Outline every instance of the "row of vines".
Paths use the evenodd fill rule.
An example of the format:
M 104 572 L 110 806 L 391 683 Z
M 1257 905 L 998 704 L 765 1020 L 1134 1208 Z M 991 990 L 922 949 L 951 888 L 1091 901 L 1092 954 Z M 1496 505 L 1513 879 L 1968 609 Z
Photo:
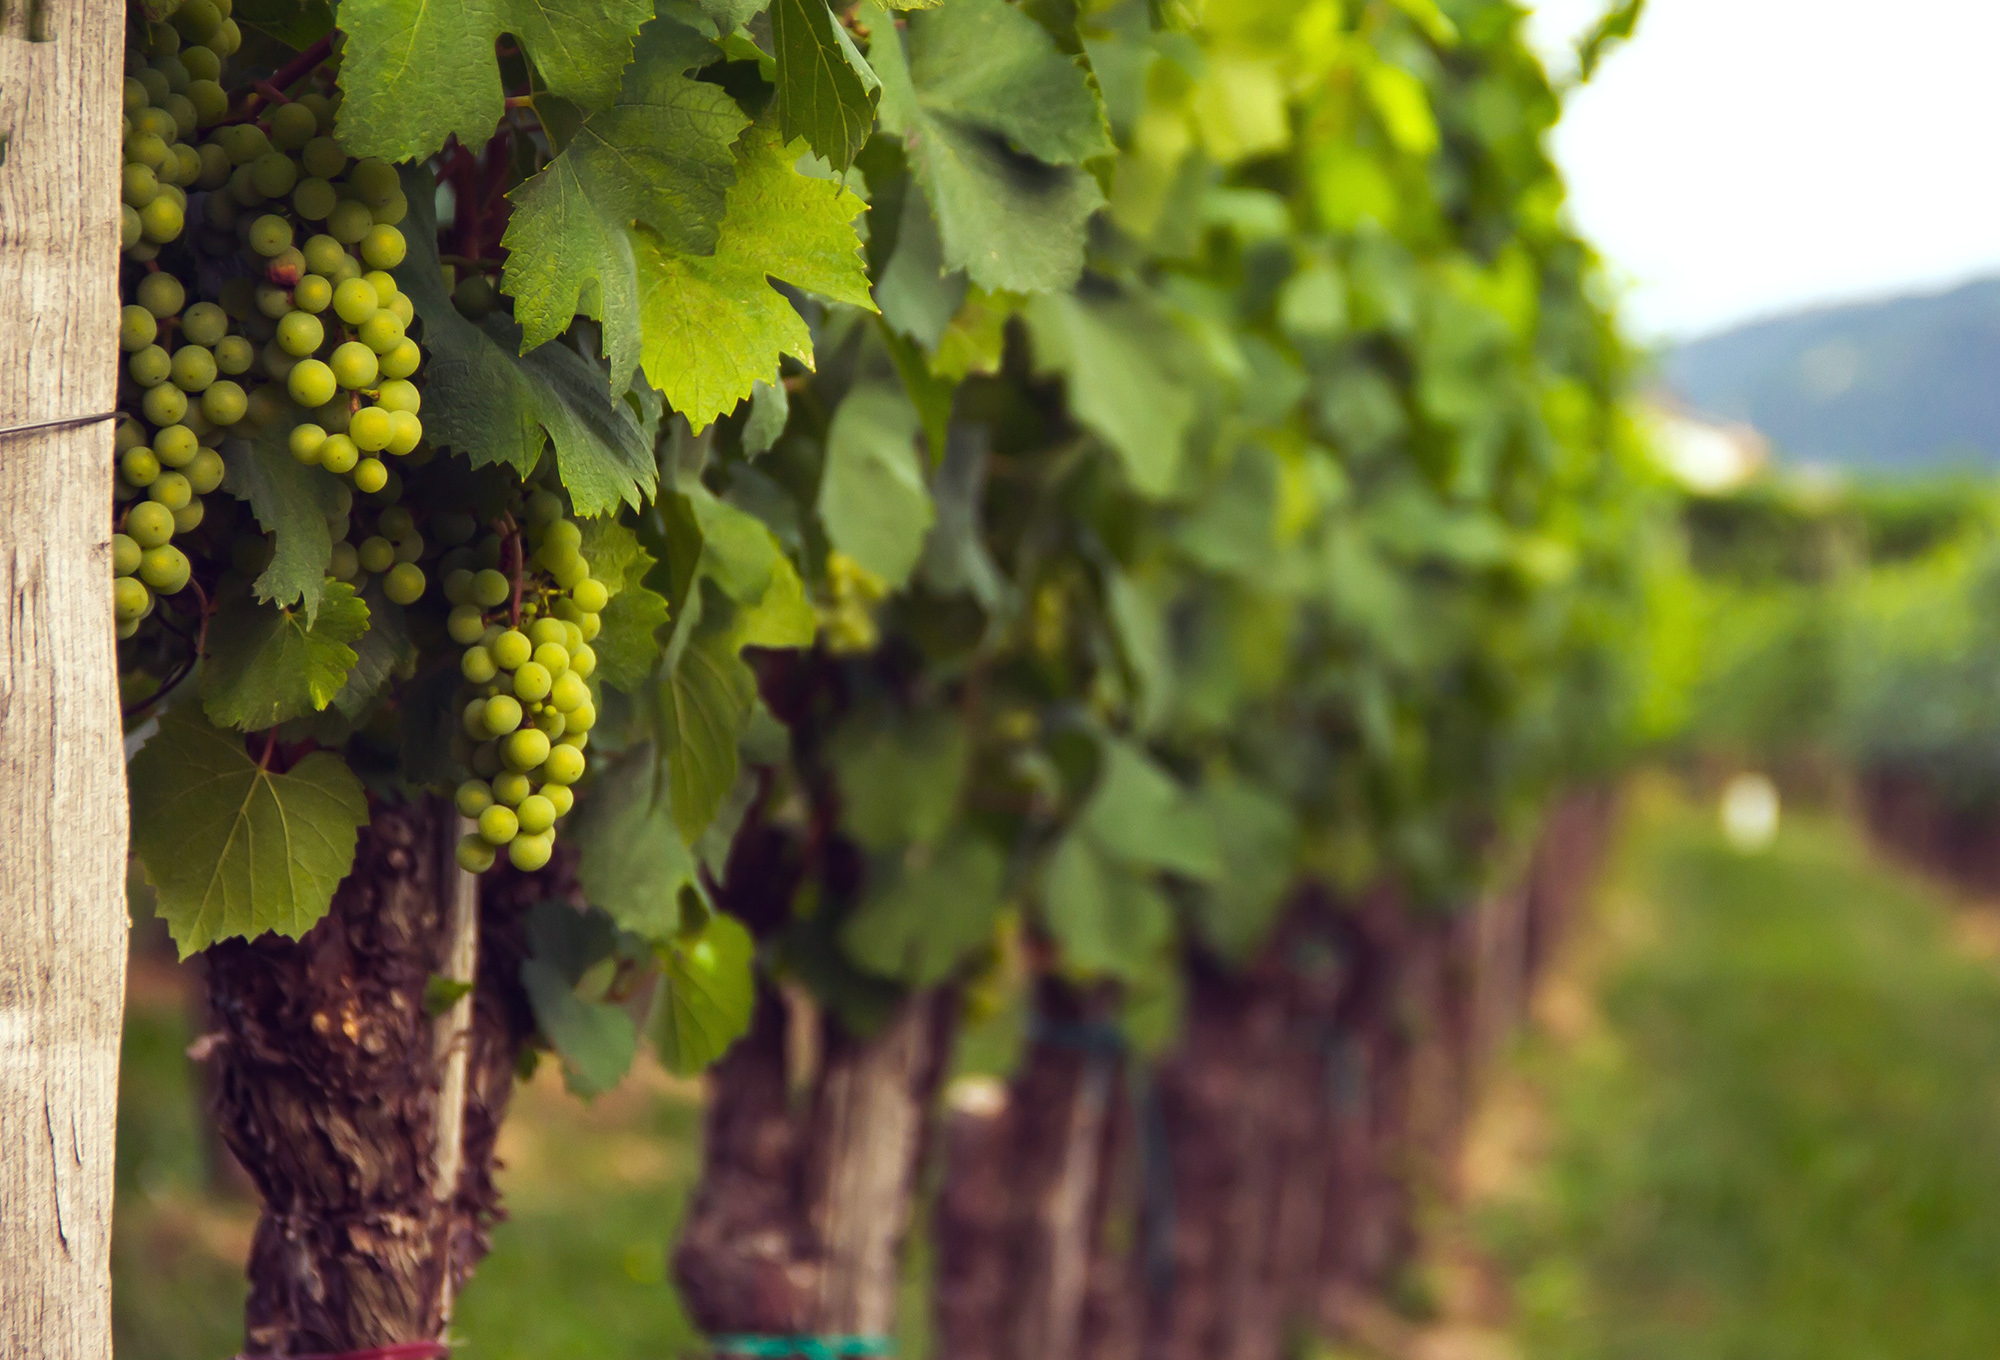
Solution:
M 245 1354 L 436 1353 L 497 1215 L 493 1146 L 517 1075 L 550 1060 L 584 1098 L 619 1083 L 642 1046 L 711 1089 L 705 1173 L 674 1259 L 681 1294 L 724 1354 L 879 1354 L 888 1343 L 910 1219 L 933 1211 L 941 1342 L 950 1356 L 1277 1355 L 1297 1330 L 1339 1328 L 1345 1288 L 1381 1289 L 1406 1254 L 1418 1200 L 1418 1057 L 1455 1033 L 1495 920 L 1509 923 L 1516 988 L 1603 826 L 1596 782 L 1648 722 L 1643 621 L 1657 502 L 1623 409 L 1628 363 L 1542 142 L 1561 105 L 1508 0 L 859 0 L 611 0 L 579 6 L 299 0 L 135 0 L 124 29 L 120 370 L 110 549 L 135 851 L 184 956 L 205 951 L 219 1132 L 261 1192 Z M 1637 11 L 1623 6 L 1586 42 L 1585 68 Z

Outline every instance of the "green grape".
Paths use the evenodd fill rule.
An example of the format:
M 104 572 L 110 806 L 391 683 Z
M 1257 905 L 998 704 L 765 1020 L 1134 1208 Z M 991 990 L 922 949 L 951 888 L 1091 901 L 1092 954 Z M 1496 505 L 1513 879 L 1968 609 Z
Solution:
M 421 557 L 425 549 L 425 542 L 421 534 L 413 532 L 406 537 L 396 540 L 396 554 L 398 562 L 415 562 Z
M 296 307 L 305 312 L 315 314 L 324 312 L 331 302 L 334 288 L 327 279 L 316 274 L 303 275 L 293 289 L 293 302 Z
M 362 390 L 373 386 L 379 374 L 379 365 L 376 355 L 366 346 L 357 341 L 347 341 L 336 347 L 327 362 L 340 387 L 351 390 Z
M 112 552 L 114 575 L 121 577 L 131 576 L 137 569 L 143 551 L 135 539 L 124 533 L 114 533 L 112 540 Z
M 157 170 L 169 157 L 169 143 L 156 132 L 138 130 L 125 139 L 123 149 L 123 160 L 129 164 L 141 164 Z
M 358 555 L 352 544 L 344 541 L 339 541 L 334 544 L 328 568 L 329 574 L 340 580 L 351 580 L 359 571 Z
M 158 473 L 147 488 L 149 498 L 155 502 L 163 505 L 171 512 L 188 504 L 193 495 L 192 485 L 186 474 L 176 471 L 164 471 Z
M 486 697 L 473 697 L 463 708 L 461 718 L 462 727 L 465 734 L 476 741 L 484 741 L 487 736 L 483 723 L 484 710 L 487 702 Z
M 333 308 L 342 321 L 351 326 L 359 326 L 373 316 L 379 309 L 379 299 L 375 288 L 364 279 L 356 277 L 342 282 L 334 289 Z
M 406 412 L 398 411 L 389 415 L 390 435 L 386 448 L 393 455 L 402 456 L 410 454 L 417 448 L 423 437 L 423 425 L 417 417 Z
M 461 816 L 475 819 L 487 808 L 493 806 L 495 801 L 492 788 L 483 780 L 473 779 L 462 782 L 454 794 L 454 805 Z
M 367 207 L 360 202 L 350 200 L 339 203 L 328 215 L 326 221 L 326 231 L 344 246 L 353 246 L 360 242 L 375 225 Z
M 406 338 L 380 360 L 381 373 L 391 378 L 406 378 L 415 373 L 421 365 L 422 355 L 419 346 L 412 340 Z
M 311 109 L 293 103 L 280 106 L 272 111 L 269 119 L 270 135 L 274 144 L 283 150 L 292 151 L 300 150 L 318 134 L 318 120 Z
M 162 470 L 158 458 L 150 448 L 142 445 L 126 451 L 120 459 L 120 473 L 130 485 L 143 488 L 151 486 L 158 478 Z
M 545 867 L 553 856 L 553 835 L 546 831 L 538 835 L 517 835 L 507 846 L 508 860 L 514 868 L 522 872 L 535 872 Z
M 384 270 L 372 269 L 359 276 L 374 289 L 379 306 L 385 308 L 401 294 L 393 276 Z
M 274 322 L 289 314 L 292 309 L 291 295 L 288 289 L 267 282 L 258 284 L 256 288 L 256 305 L 260 314 Z
M 175 468 L 184 467 L 195 457 L 199 447 L 198 437 L 190 427 L 183 423 L 163 428 L 156 433 L 151 444 L 152 450 L 163 466 Z
M 127 449 L 148 443 L 149 439 L 145 426 L 138 421 L 127 417 L 119 419 L 114 432 L 114 450 L 120 454 Z
M 324 342 L 324 328 L 318 317 L 306 311 L 291 311 L 278 320 L 276 342 L 288 356 L 301 359 L 312 355 Z
M 529 642 L 535 647 L 546 643 L 565 644 L 567 636 L 559 620 L 547 618 L 540 618 L 530 625 L 527 634 Z
M 293 428 L 288 438 L 288 448 L 294 458 L 302 464 L 313 465 L 319 461 L 322 448 L 328 437 L 327 432 L 319 425 L 309 422 L 303 422 Z
M 574 658 L 576 649 L 584 644 L 581 630 L 576 624 L 565 621 L 566 637 L 563 645 L 570 654 L 572 659 L 572 669 L 574 669 Z
M 383 510 L 378 517 L 378 531 L 384 536 L 396 541 L 401 541 L 416 532 L 415 517 L 406 506 L 396 505 Z
M 317 359 L 305 359 L 298 363 L 287 377 L 286 387 L 293 400 L 301 406 L 310 407 L 323 406 L 333 398 L 338 388 L 334 372 L 328 364 Z
M 175 386 L 184 392 L 197 393 L 204 391 L 217 380 L 218 366 L 211 351 L 204 346 L 189 344 L 178 348 L 172 356 L 170 377 Z
M 571 662 L 570 673 L 586 679 L 594 672 L 597 660 L 594 650 L 587 644 L 590 639 L 586 638 L 583 644 L 571 649 Z
M 213 302 L 203 301 L 188 306 L 182 316 L 182 334 L 190 343 L 212 347 L 227 333 L 228 318 L 222 309 Z
M 475 684 L 484 684 L 492 681 L 498 672 L 490 653 L 484 646 L 476 644 L 467 648 L 461 659 L 461 671 L 464 678 Z
M 491 869 L 497 861 L 497 852 L 494 846 L 479 834 L 469 834 L 460 838 L 455 850 L 455 859 L 460 868 L 468 873 L 481 874 Z
M 134 293 L 137 304 L 156 318 L 164 319 L 179 314 L 186 303 L 186 290 L 180 280 L 172 274 L 163 271 L 145 274 Z
M 133 135 L 147 135 L 159 138 L 163 142 L 172 143 L 178 136 L 178 122 L 172 112 L 163 103 L 140 111 L 132 117 Z M 169 102 L 174 97 L 170 93 Z
M 215 343 L 213 350 L 219 371 L 230 376 L 242 375 L 255 363 L 256 349 L 246 338 L 239 336 L 226 336 Z
M 123 81 L 123 110 L 128 115 L 136 114 L 150 106 L 150 97 L 143 83 L 128 75 Z
M 247 413 L 249 403 L 242 387 L 232 380 L 218 380 L 203 392 L 201 398 L 201 414 L 218 427 L 231 426 L 242 420 Z
M 134 209 L 143 209 L 158 198 L 161 182 L 153 168 L 142 163 L 128 163 L 123 168 L 121 175 L 121 186 L 123 202 Z
M 231 18 L 224 18 L 211 37 L 208 45 L 222 57 L 233 56 L 240 48 L 242 40 L 240 26 Z
M 337 475 L 346 475 L 356 468 L 360 460 L 360 454 L 353 441 L 344 434 L 332 434 L 321 444 L 319 464 Z
M 506 768 L 492 778 L 491 785 L 496 801 L 502 805 L 515 809 L 533 793 L 534 785 L 525 773 Z
M 556 804 L 543 794 L 537 793 L 526 797 L 517 805 L 516 812 L 521 831 L 533 835 L 548 831 L 553 825 L 557 817 Z
M 585 614 L 592 615 L 600 613 L 609 602 L 609 591 L 602 582 L 587 578 L 578 582 L 571 590 L 571 597 Z
M 548 702 L 558 712 L 566 716 L 590 701 L 590 691 L 582 675 L 573 667 L 554 679 L 548 693 Z
M 390 311 L 385 308 L 377 311 L 357 328 L 357 339 L 377 356 L 391 352 L 405 339 L 403 323 Z
M 264 202 L 263 196 L 256 190 L 251 168 L 246 165 L 234 167 L 225 187 L 230 200 L 240 207 L 246 209 L 258 207 Z
M 383 160 L 373 157 L 367 157 L 355 163 L 348 173 L 347 180 L 361 201 L 371 207 L 386 203 L 400 191 L 400 179 L 394 167 Z
M 114 616 L 120 623 L 136 622 L 149 612 L 152 604 L 152 594 L 142 581 L 128 574 L 121 576 L 114 581 Z
M 143 221 L 138 211 L 128 203 L 120 206 L 120 247 L 124 250 L 129 250 L 140 244 L 143 238 Z
M 228 96 L 219 83 L 212 78 L 200 78 L 191 81 L 186 96 L 195 113 L 195 126 L 200 129 L 212 126 L 228 114 Z
M 497 570 L 485 569 L 476 574 L 472 590 L 472 599 L 483 608 L 494 608 L 509 600 L 513 594 L 510 579 Z
M 242 323 L 255 314 L 255 281 L 245 277 L 236 277 L 225 281 L 217 293 L 217 301 L 227 315 Z
M 394 225 L 376 224 L 371 227 L 359 243 L 359 255 L 373 269 L 387 270 L 399 265 L 407 254 L 407 245 L 402 232 Z
M 157 244 L 173 241 L 181 235 L 185 225 L 184 206 L 163 193 L 139 209 L 144 243 Z
M 209 190 L 219 189 L 228 182 L 232 168 L 226 153 L 212 141 L 198 147 L 201 169 L 196 181 L 198 187 Z M 233 204 L 220 196 L 212 196 L 207 205 L 204 216 L 210 225 L 226 229 L 234 226 Z M 226 207 L 231 210 L 226 213 L 220 211 Z
M 191 574 L 191 565 L 184 553 L 170 544 L 163 544 L 143 552 L 138 574 L 140 579 L 157 593 L 170 595 L 178 593 L 187 583 Z
M 547 784 L 542 787 L 539 793 L 553 804 L 558 818 L 568 815 L 574 804 L 574 794 L 568 787 L 555 784 Z
M 267 199 L 281 199 L 290 194 L 298 182 L 298 165 L 280 150 L 262 154 L 250 165 L 252 185 Z
M 515 697 L 505 694 L 497 694 L 488 699 L 482 718 L 487 735 L 498 738 L 518 730 L 524 716 L 522 706 Z M 465 658 L 469 659 L 476 654 L 487 654 L 487 664 L 492 665 L 490 656 L 483 647 L 476 646 L 467 650 Z
M 136 77 L 147 91 L 150 105 L 163 105 L 173 92 L 170 84 L 164 74 L 148 66 L 136 72 Z
M 511 671 L 515 670 L 530 660 L 532 652 L 532 640 L 520 631 L 511 629 L 502 633 L 490 646 L 494 661 L 500 668 Z
M 563 735 L 565 728 L 565 719 L 561 713 L 545 705 L 533 718 L 533 726 L 553 741 Z
M 423 596 L 427 583 L 422 569 L 412 562 L 399 562 L 388 572 L 384 582 L 384 590 L 389 599 L 398 605 L 412 605 Z
M 188 410 L 187 395 L 174 385 L 164 383 L 152 387 L 146 391 L 141 403 L 141 409 L 147 420 L 157 426 L 180 423 Z
M 389 472 L 385 464 L 375 457 L 359 458 L 352 473 L 355 486 L 365 494 L 381 493 L 389 482 Z
M 482 812 L 477 820 L 480 836 L 488 843 L 496 846 L 506 844 L 514 838 L 518 830 L 518 822 L 513 810 L 497 804 Z
M 187 70 L 176 54 L 165 54 L 158 57 L 152 64 L 154 68 L 166 77 L 169 89 L 173 94 L 185 91 L 190 79 Z
M 302 252 L 295 246 L 290 246 L 270 258 L 264 272 L 266 280 L 288 290 L 306 273 Z
M 374 453 L 386 448 L 393 433 L 393 426 L 390 414 L 374 406 L 368 406 L 354 412 L 350 424 L 349 435 L 363 452 Z
M 515 695 L 524 702 L 539 703 L 551 694 L 552 677 L 546 668 L 532 661 L 527 661 L 515 669 L 513 686 Z
M 384 303 L 384 308 L 398 319 L 407 330 L 413 323 L 415 316 L 414 305 L 407 295 L 400 292 Z
M 266 257 L 275 256 L 292 245 L 294 233 L 290 223 L 275 214 L 264 214 L 253 222 L 249 230 L 248 245 L 258 254 Z
M 172 512 L 168 507 L 149 500 L 134 505 L 126 519 L 125 533 L 144 550 L 167 543 L 173 533 Z
M 446 571 L 442 584 L 443 593 L 448 602 L 455 606 L 453 613 L 455 619 L 462 610 L 472 617 L 480 616 L 483 611 L 471 600 L 472 573 L 462 568 Z
M 207 495 L 220 487 L 225 474 L 225 466 L 219 454 L 214 449 L 200 448 L 183 472 L 196 496 Z
M 526 498 L 525 517 L 529 525 L 536 528 L 545 528 L 562 519 L 565 508 L 560 497 L 543 488 L 538 488 Z
M 421 394 L 415 385 L 403 379 L 392 379 L 381 384 L 378 392 L 377 403 L 386 411 L 416 413 L 421 409 Z
M 292 195 L 292 206 L 301 218 L 311 221 L 323 220 L 338 203 L 337 193 L 331 184 L 320 178 L 305 178 L 297 184 Z
M 328 277 L 347 257 L 345 249 L 338 241 L 322 233 L 309 237 L 303 247 L 303 254 L 308 268 L 314 273 Z
M 126 353 L 133 353 L 153 345 L 158 333 L 158 322 L 152 313 L 144 307 L 136 305 L 126 305 L 121 309 L 120 322 L 120 346 Z
M 569 664 L 567 648 L 562 643 L 548 642 L 535 646 L 533 660 L 547 669 L 552 676 L 557 676 L 567 671 Z
M 176 535 L 185 535 L 199 527 L 205 515 L 205 502 L 198 497 L 173 513 Z
M 546 783 L 566 786 L 574 783 L 583 776 L 586 766 L 586 760 L 581 750 L 571 745 L 559 744 L 551 747 L 541 767 L 541 773 Z
M 346 166 L 347 158 L 336 140 L 329 136 L 316 136 L 305 144 L 300 153 L 304 167 L 310 175 L 323 180 L 330 181 L 339 176 Z
M 202 166 L 200 155 L 194 147 L 177 141 L 169 147 L 169 155 L 157 172 L 162 180 L 176 187 L 184 188 L 195 183 L 200 177 Z

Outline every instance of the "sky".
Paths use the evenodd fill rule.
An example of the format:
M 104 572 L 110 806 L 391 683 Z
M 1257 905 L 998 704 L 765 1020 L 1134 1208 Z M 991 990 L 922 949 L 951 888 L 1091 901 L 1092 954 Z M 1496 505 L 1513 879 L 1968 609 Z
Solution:
M 1553 143 L 1569 181 L 1574 220 L 1610 261 L 1634 333 L 1647 340 L 1686 339 L 1796 307 L 1934 289 L 2000 269 L 2000 4 L 1993 0 L 1651 0 L 1636 37 L 1604 63 L 1593 82 L 1574 96 Z M 1531 29 L 1555 70 L 1571 69 L 1570 39 L 1600 12 L 1606 0 L 1539 0 Z

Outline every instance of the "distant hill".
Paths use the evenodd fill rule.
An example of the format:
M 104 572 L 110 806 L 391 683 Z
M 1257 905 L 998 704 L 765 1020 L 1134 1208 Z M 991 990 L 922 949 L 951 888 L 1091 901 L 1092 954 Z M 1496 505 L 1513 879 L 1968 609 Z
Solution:
M 1663 376 L 1669 388 L 1699 414 L 1752 424 L 1770 438 L 1781 462 L 1811 461 L 1873 469 L 2000 464 L 2000 279 L 1987 279 L 1940 293 L 1808 311 L 1757 322 L 1680 346 L 1663 357 Z

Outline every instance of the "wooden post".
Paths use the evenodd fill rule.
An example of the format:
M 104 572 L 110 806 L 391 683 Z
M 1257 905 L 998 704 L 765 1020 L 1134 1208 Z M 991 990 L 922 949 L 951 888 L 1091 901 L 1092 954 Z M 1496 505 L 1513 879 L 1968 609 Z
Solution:
M 117 1071 L 125 963 L 127 816 L 113 630 L 111 561 L 112 425 L 103 421 L 0 435 L 0 837 L 7 867 L 0 897 L 0 1354 L 50 1360 L 99 1360 L 110 1355 L 109 1260 Z M 123 5 L 100 0 L 6 6 L 0 20 L 0 428 L 107 412 L 115 402 Z

